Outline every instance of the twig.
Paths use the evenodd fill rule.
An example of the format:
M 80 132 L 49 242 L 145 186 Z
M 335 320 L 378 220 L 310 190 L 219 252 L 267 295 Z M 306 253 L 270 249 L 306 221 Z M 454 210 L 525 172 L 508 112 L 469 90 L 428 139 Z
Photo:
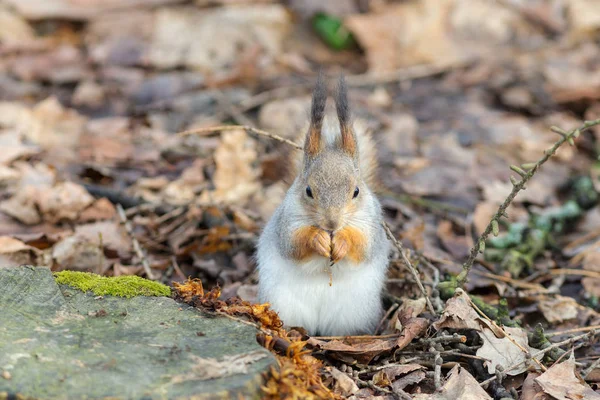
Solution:
M 596 335 L 597 333 L 596 331 L 592 331 L 585 334 L 579 335 L 563 341 L 555 343 L 548 347 L 533 354 L 532 353 L 532 358 L 536 358 L 542 356 L 548 352 L 556 348 L 573 343 L 574 342 L 581 339 L 590 338 Z M 504 374 L 519 367 L 523 364 L 528 361 L 527 359 L 522 361 L 515 363 L 505 369 Z M 498 377 L 494 376 L 480 383 L 479 385 L 483 387 L 492 382 Z
M 463 265 L 461 273 L 457 276 L 457 286 L 462 286 L 466 283 L 468 275 L 478 254 L 484 251 L 486 238 L 492 233 L 497 234 L 499 220 L 507 215 L 506 210 L 519 192 L 525 188 L 526 183 L 530 180 L 543 164 L 547 161 L 554 155 L 558 148 L 566 142 L 572 145 L 574 144 L 574 139 L 578 137 L 580 133 L 596 125 L 600 124 L 600 119 L 591 121 L 585 121 L 583 125 L 568 132 L 556 127 L 552 127 L 551 130 L 561 135 L 561 139 L 554 143 L 552 147 L 544 151 L 544 156 L 534 163 L 530 164 L 523 164 L 521 168 L 514 166 L 510 166 L 512 170 L 522 177 L 520 181 L 511 177 L 513 187 L 509 195 L 499 207 L 484 231 L 479 237 L 470 251 L 469 257 Z
M 402 244 L 396 239 L 387 223 L 383 220 L 382 225 L 388 238 L 395 246 L 400 253 L 402 261 L 412 274 L 422 294 L 425 298 L 427 306 L 430 312 L 434 315 L 436 315 L 435 310 L 427 293 L 420 279 L 419 274 L 405 254 Z
M 600 330 L 600 325 L 592 325 L 594 326 L 581 327 L 562 331 L 552 332 L 546 333 L 546 336 L 549 337 L 559 336 L 569 334 L 577 333 L 582 332 L 586 332 L 594 330 Z
M 597 359 L 597 360 L 593 362 L 590 366 L 581 372 L 581 375 L 584 380 L 586 379 L 587 375 L 588 375 L 596 368 L 600 365 L 600 358 Z
M 393 303 L 389 308 L 380 320 L 380 321 L 375 331 L 375 334 L 378 334 L 380 331 L 385 322 L 391 314 L 399 308 L 399 304 L 397 303 Z
M 217 102 L 233 120 L 239 124 L 246 126 L 252 125 L 252 121 L 244 115 L 242 111 L 238 109 L 235 105 L 231 103 L 221 90 L 215 89 L 214 93 L 216 98 Z
M 584 276 L 593 278 L 600 279 L 600 272 L 589 270 L 574 269 L 564 268 L 559 268 L 557 269 L 553 269 L 548 271 L 549 274 L 554 275 L 567 275 Z
M 287 144 L 297 149 L 302 150 L 302 146 L 290 140 L 269 132 L 251 127 L 246 125 L 223 125 L 221 126 L 214 126 L 202 128 L 192 129 L 184 131 L 178 133 L 179 136 L 185 136 L 204 133 L 226 131 L 231 130 L 242 129 L 248 132 L 260 136 L 264 136 Z
M 434 354 L 434 383 L 436 390 L 438 390 L 442 387 L 441 380 L 441 367 L 443 363 L 443 360 L 441 356 L 439 351 L 438 351 L 432 346 L 429 351 Z
M 154 279 L 149 263 L 138 241 L 134 235 L 132 227 L 130 222 L 127 218 L 124 210 L 121 204 L 117 203 L 116 207 L 121 221 L 125 228 L 127 233 L 132 241 L 133 247 L 136 254 L 140 259 L 145 272 L 148 279 Z

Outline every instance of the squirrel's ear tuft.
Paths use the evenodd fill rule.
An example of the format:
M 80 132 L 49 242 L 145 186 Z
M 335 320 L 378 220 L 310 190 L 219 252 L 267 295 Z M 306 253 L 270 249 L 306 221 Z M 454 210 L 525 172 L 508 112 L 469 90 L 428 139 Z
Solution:
M 310 157 L 314 157 L 321 152 L 324 146 L 321 133 L 324 116 L 327 97 L 327 88 L 321 71 L 318 76 L 315 88 L 313 93 L 312 100 L 309 131 L 308 132 L 305 143 L 305 154 Z
M 338 86 L 335 95 L 335 101 L 337 114 L 340 125 L 341 139 L 341 149 L 354 159 L 358 158 L 357 139 L 350 121 L 350 111 L 348 99 L 346 83 L 343 75 L 341 75 L 338 82 Z

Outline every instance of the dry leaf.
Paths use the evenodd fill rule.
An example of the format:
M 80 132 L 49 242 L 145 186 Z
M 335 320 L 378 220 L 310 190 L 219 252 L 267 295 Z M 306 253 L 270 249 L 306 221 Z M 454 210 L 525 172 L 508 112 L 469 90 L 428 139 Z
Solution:
M 542 374 L 535 372 L 529 372 L 522 386 L 521 400 L 551 400 L 551 397 L 543 393 L 541 387 L 534 380 Z
M 489 360 L 484 362 L 490 374 L 496 373 L 496 366 L 501 365 L 505 370 L 510 366 L 517 363 L 522 362 L 521 366 L 507 371 L 507 375 L 518 375 L 527 370 L 528 367 L 526 354 L 507 337 L 498 338 L 492 330 L 485 328 L 478 333 L 482 339 L 484 344 L 477 351 L 476 355 Z M 516 327 L 503 327 L 507 334 L 516 342 L 531 353 L 535 352 L 537 349 L 530 348 L 528 344 L 527 333 L 524 329 Z
M 307 342 L 307 344 L 329 352 L 334 357 L 346 363 L 358 362 L 362 364 L 368 364 L 374 357 L 388 352 L 396 346 L 396 339 L 376 339 L 365 341 L 362 340 L 356 343 L 348 344 L 338 340 L 326 341 L 319 340 L 315 338 L 310 338 Z
M 459 365 L 457 365 L 449 372 L 449 378 L 440 390 L 440 391 L 430 395 L 428 394 L 418 394 L 412 398 L 415 400 L 493 400 L 480 385 L 474 377 L 466 370 Z
M 38 189 L 31 186 L 26 186 L 20 190 L 11 198 L 0 203 L 0 210 L 23 223 L 29 225 L 35 225 L 41 223 L 41 217 L 38 211 L 37 205 Z
M 21 265 L 34 265 L 38 264 L 39 257 L 42 253 L 34 247 L 28 245 L 21 241 L 8 236 L 0 236 L 0 268 L 15 267 Z
M 560 323 L 564 321 L 577 318 L 578 310 L 578 304 L 573 298 L 564 296 L 557 296 L 550 299 L 543 299 L 538 302 L 538 306 L 544 317 L 549 323 Z
M 66 269 L 98 273 L 102 273 L 105 264 L 105 260 L 102 248 L 98 239 L 95 241 L 90 241 L 78 236 L 69 236 L 54 245 L 52 249 L 52 259 L 58 266 L 57 270 L 62 270 Z
M 81 186 L 71 182 L 66 182 L 58 184 L 51 188 L 39 190 L 36 201 L 43 218 L 48 221 L 54 223 L 63 220 L 68 220 L 72 221 L 76 220 L 80 212 L 93 203 L 94 199 L 87 191 L 86 189 Z
M 225 68 L 231 68 L 238 63 L 241 50 L 259 46 L 264 53 L 272 57 L 281 52 L 284 40 L 290 28 L 291 17 L 283 6 L 276 4 L 270 5 L 254 5 L 217 8 L 201 11 L 191 8 L 163 8 L 156 12 L 153 27 L 153 31 L 148 58 L 150 63 L 158 68 L 172 68 L 180 66 L 186 66 L 208 72 L 218 72 Z M 219 35 L 213 35 L 218 31 Z
M 336 382 L 335 384 L 334 391 L 344 396 L 349 396 L 357 392 L 359 389 L 355 382 L 346 374 L 334 367 L 330 367 L 329 371 Z
M 254 164 L 257 158 L 256 146 L 256 142 L 251 138 L 243 130 L 236 130 L 222 133 L 222 141 L 214 155 L 216 170 L 213 179 L 215 190 L 202 192 L 200 198 L 200 202 L 235 203 L 243 202 L 251 195 L 260 189 L 260 184 L 258 181 L 259 172 Z
M 408 386 L 413 385 L 420 382 L 426 378 L 427 374 L 424 370 L 416 370 L 392 382 L 392 390 L 397 393 L 401 390 L 403 390 Z
M 445 308 L 440 319 L 433 324 L 434 328 L 438 330 L 445 328 L 454 329 L 474 329 L 478 331 L 481 331 L 480 318 L 471 305 L 467 294 L 463 292 L 448 300 Z
M 577 400 L 581 399 L 590 400 L 600 400 L 600 395 L 590 388 L 577 374 L 575 368 L 575 360 L 572 352 L 570 358 L 562 363 L 556 364 L 551 367 L 539 377 L 535 378 L 535 382 L 540 385 L 543 391 L 547 394 L 558 400 Z
M 19 158 L 34 155 L 40 152 L 39 147 L 25 142 L 24 135 L 17 130 L 11 130 L 4 130 L 0 131 L 0 148 L 2 148 L 2 152 L 0 152 L 0 165 L 8 165 L 13 161 Z M 3 108 L 0 102 L 0 111 Z

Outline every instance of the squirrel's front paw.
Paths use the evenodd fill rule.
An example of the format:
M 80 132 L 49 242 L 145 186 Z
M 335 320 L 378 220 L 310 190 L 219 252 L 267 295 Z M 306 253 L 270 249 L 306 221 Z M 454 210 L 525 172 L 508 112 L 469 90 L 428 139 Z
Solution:
M 346 256 L 350 248 L 350 244 L 344 234 L 337 234 L 332 237 L 331 243 L 332 250 L 331 255 L 331 259 L 335 264 Z
M 330 248 L 331 250 L 331 238 L 328 232 L 319 229 L 316 233 L 313 239 L 313 248 L 316 252 L 318 254 L 324 257 L 329 258 L 331 257 Z
M 367 242 L 365 235 L 361 233 L 358 229 L 351 227 L 345 227 L 345 228 L 334 234 L 331 240 L 332 251 L 331 260 L 335 263 L 346 257 L 356 263 L 362 262 L 365 256 L 365 250 Z
M 293 236 L 292 257 L 298 260 L 303 260 L 315 254 L 315 253 L 326 258 L 330 258 L 331 240 L 329 233 L 323 230 L 313 226 L 306 226 L 295 231 Z

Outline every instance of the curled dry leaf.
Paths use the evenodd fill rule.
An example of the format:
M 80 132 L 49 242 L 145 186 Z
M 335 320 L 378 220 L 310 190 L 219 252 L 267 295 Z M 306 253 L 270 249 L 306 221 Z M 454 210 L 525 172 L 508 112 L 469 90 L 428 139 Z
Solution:
M 540 385 L 543 391 L 547 394 L 558 400 L 574 400 L 578 399 L 595 400 L 600 400 L 600 395 L 593 390 L 586 384 L 584 380 L 579 377 L 575 369 L 575 360 L 572 352 L 569 359 L 561 363 L 554 365 L 541 375 L 535 379 L 535 382 Z
M 350 363 L 357 362 L 363 364 L 368 364 L 371 360 L 377 356 L 391 351 L 396 345 L 396 339 L 376 339 L 349 344 L 339 340 L 325 341 L 314 338 L 310 338 L 306 344 L 329 352 L 329 354 L 343 362 Z
M 506 369 L 514 364 L 522 362 L 521 366 L 507 371 L 507 375 L 518 375 L 527 370 L 528 366 L 526 354 L 507 337 L 498 338 L 492 330 L 485 328 L 478 333 L 483 341 L 483 346 L 477 350 L 476 355 L 487 359 L 484 363 L 490 374 L 494 374 L 498 365 Z M 505 331 L 512 339 L 530 352 L 530 354 L 537 350 L 528 346 L 527 332 L 524 329 L 516 327 L 504 327 Z
M 33 247 L 28 245 L 21 241 L 8 236 L 0 236 L 0 268 L 12 267 L 16 265 L 33 265 L 37 264 L 42 252 Z
M 414 400 L 493 400 L 480 385 L 474 377 L 466 370 L 459 365 L 457 365 L 449 372 L 449 378 L 440 390 L 433 394 L 419 394 L 413 397 Z

